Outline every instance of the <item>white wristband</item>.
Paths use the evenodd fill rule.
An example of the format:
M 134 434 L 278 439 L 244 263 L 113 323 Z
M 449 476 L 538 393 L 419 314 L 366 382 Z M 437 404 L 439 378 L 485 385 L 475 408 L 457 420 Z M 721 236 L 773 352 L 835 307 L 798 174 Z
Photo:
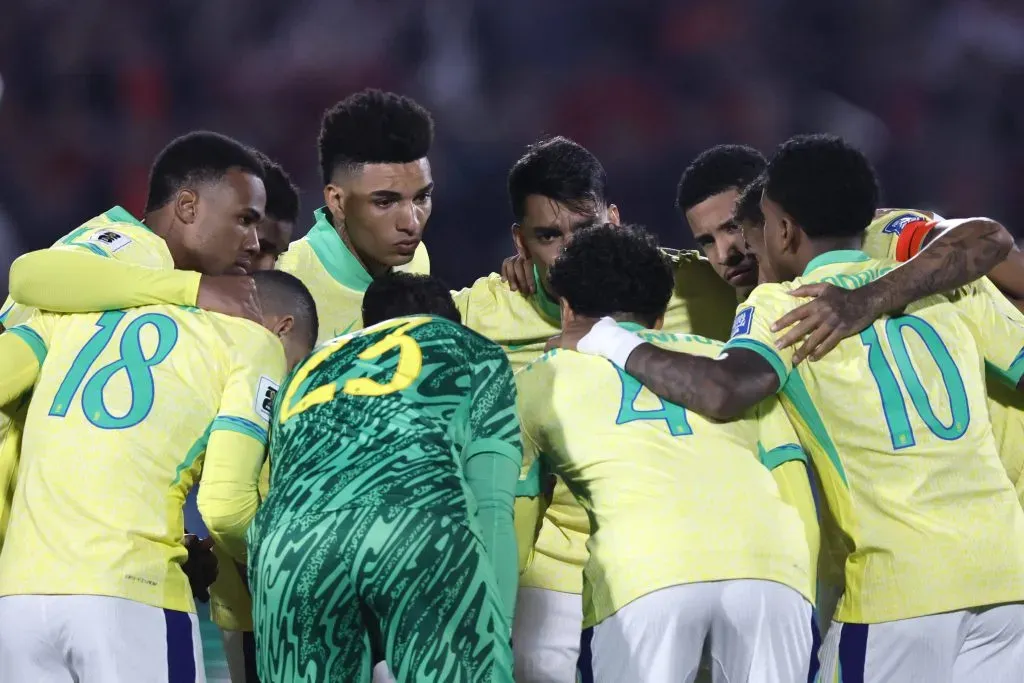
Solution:
M 577 350 L 583 353 L 600 356 L 609 360 L 619 367 L 625 369 L 627 360 L 634 349 L 645 342 L 638 336 L 620 326 L 610 317 L 605 317 L 600 319 L 586 335 L 581 338 L 577 346 Z

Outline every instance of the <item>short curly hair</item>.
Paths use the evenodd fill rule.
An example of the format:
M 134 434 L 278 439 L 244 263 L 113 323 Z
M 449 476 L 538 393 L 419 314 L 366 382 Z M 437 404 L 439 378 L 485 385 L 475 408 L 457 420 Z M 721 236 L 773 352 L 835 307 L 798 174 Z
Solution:
M 258 150 L 253 151 L 263 168 L 266 193 L 266 215 L 271 219 L 293 223 L 297 223 L 299 211 L 299 201 L 298 190 L 283 167 Z
M 435 315 L 461 324 L 461 316 L 455 305 L 449 288 L 444 282 L 433 276 L 393 271 L 374 279 L 364 294 L 362 305 L 363 326 L 368 327 L 388 319 L 413 315 Z
M 607 182 L 605 169 L 594 155 L 581 145 L 565 137 L 555 136 L 537 142 L 529 146 L 525 154 L 513 165 L 508 177 L 508 189 L 512 211 L 516 221 L 520 222 L 524 219 L 526 199 L 529 195 L 543 196 L 565 205 L 575 212 L 582 213 L 602 207 L 606 205 Z
M 676 202 L 677 208 L 683 213 L 712 196 L 733 189 L 741 190 L 763 173 L 767 162 L 763 155 L 757 150 L 749 146 L 728 144 L 714 146 L 698 155 L 684 171 L 678 184 Z
M 193 131 L 171 141 L 157 156 L 150 170 L 148 191 L 145 212 L 152 212 L 168 204 L 181 190 L 195 187 L 200 184 L 220 181 L 231 169 L 237 169 L 263 179 L 263 167 L 251 149 L 230 137 L 212 131 Z
M 765 194 L 795 220 L 802 230 L 810 237 L 852 237 L 862 233 L 873 219 L 879 200 L 879 185 L 874 169 L 864 154 L 838 136 L 825 134 L 795 136 L 781 145 L 769 162 L 766 172 Z
M 760 176 L 744 188 L 736 202 L 733 217 L 736 222 L 760 227 L 764 222 L 764 216 L 760 204 L 764 188 L 765 181 L 764 176 Z
M 347 97 L 324 112 L 318 143 L 321 172 L 324 185 L 330 183 L 335 172 L 341 168 L 352 168 L 369 163 L 409 163 L 428 156 L 434 136 L 434 122 L 429 112 L 411 98 L 375 89 L 367 89 Z
M 623 313 L 632 315 L 648 326 L 652 326 L 665 312 L 674 288 L 674 277 L 668 257 L 659 249 L 656 239 L 642 227 L 634 225 L 618 226 L 608 223 L 578 230 L 549 271 L 549 282 L 555 293 L 566 300 L 575 313 L 595 317 Z

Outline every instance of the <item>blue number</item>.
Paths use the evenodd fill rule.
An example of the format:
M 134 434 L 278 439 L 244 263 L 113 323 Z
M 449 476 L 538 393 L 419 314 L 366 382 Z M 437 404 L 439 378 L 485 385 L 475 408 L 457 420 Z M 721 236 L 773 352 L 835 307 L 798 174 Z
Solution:
M 125 429 L 139 424 L 151 411 L 155 396 L 152 368 L 165 360 L 176 345 L 178 338 L 178 327 L 171 318 L 160 314 L 145 314 L 131 322 L 120 337 L 120 358 L 97 370 L 85 384 L 81 399 L 83 412 L 91 424 L 103 429 Z M 58 390 L 49 414 L 53 416 L 64 417 L 90 369 L 112 338 L 117 327 L 126 315 L 122 311 L 104 313 L 97 323 L 99 329 L 82 349 Z M 103 395 L 104 389 L 113 377 L 120 371 L 126 371 L 131 391 L 131 406 L 123 416 L 114 416 L 106 407 Z M 152 356 L 146 357 L 141 345 L 141 333 L 146 326 L 153 326 L 157 333 L 157 344 Z
M 640 382 L 616 366 L 622 385 L 622 396 L 617 417 L 616 424 L 624 424 L 635 421 L 644 420 L 663 420 L 672 436 L 685 436 L 693 433 L 688 421 L 686 411 L 684 407 L 659 399 L 662 409 L 654 410 L 637 410 L 634 406 L 643 388 Z
M 907 393 L 920 417 L 934 435 L 945 440 L 956 440 L 964 435 L 969 425 L 970 409 L 965 386 L 955 362 L 937 332 L 923 319 L 912 316 L 903 316 L 885 320 L 884 329 L 895 364 Z M 881 346 L 877 330 L 872 325 L 860 334 L 861 341 L 868 349 L 869 366 L 879 391 L 893 447 L 896 451 L 915 445 L 916 440 L 913 433 L 903 392 Z M 945 424 L 936 415 L 908 351 L 904 334 L 905 330 L 911 330 L 921 339 L 940 373 L 946 390 L 951 413 L 950 424 Z

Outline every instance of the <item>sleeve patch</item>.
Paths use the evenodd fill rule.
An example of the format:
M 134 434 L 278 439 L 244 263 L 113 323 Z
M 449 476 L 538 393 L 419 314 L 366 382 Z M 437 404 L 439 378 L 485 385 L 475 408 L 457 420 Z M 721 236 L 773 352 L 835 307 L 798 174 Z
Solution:
M 254 406 L 255 412 L 269 422 L 271 418 L 272 409 L 275 397 L 279 389 L 279 385 L 267 376 L 261 375 L 258 386 Z
M 96 233 L 89 237 L 87 242 L 95 244 L 100 246 L 112 253 L 116 252 L 132 243 L 132 239 L 123 233 L 111 230 L 105 230 Z
M 915 214 L 902 214 L 889 221 L 882 230 L 882 233 L 900 235 L 908 224 L 921 220 L 924 220 L 921 215 Z
M 734 320 L 730 335 L 730 338 L 739 336 L 749 334 L 751 329 L 754 311 L 754 307 L 750 306 L 739 311 Z

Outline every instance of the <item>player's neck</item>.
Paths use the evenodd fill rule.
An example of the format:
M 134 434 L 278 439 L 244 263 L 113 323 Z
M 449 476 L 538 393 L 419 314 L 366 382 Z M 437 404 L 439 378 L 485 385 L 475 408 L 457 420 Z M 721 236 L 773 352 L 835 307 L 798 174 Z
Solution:
M 163 208 L 143 215 L 142 221 L 153 233 L 165 241 L 174 263 L 175 269 L 182 270 L 199 270 L 194 265 L 187 251 L 176 237 L 179 233 L 172 229 L 173 219 Z
M 862 235 L 852 237 L 818 238 L 805 240 L 802 246 L 799 260 L 802 273 L 806 266 L 819 256 L 825 253 L 842 250 L 860 250 L 863 245 Z
M 373 279 L 384 275 L 391 271 L 390 266 L 382 264 L 371 258 L 359 252 L 352 241 L 344 225 L 334 225 L 335 230 L 341 239 L 346 248 Z

